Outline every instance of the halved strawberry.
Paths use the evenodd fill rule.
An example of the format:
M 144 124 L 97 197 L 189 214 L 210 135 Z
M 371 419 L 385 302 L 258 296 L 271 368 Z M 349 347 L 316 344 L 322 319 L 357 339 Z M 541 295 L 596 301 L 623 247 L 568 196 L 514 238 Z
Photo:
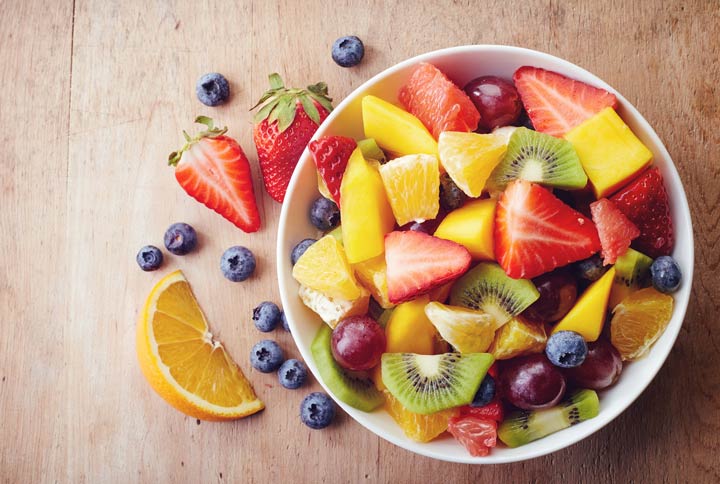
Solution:
M 324 136 L 310 142 L 308 147 L 313 157 L 315 164 L 329 191 L 337 205 L 340 206 L 340 188 L 343 175 L 350 157 L 357 145 L 356 141 L 351 138 L 340 136 Z
M 651 168 L 642 174 L 633 182 L 611 197 L 618 209 L 625 214 L 632 223 L 636 225 L 640 232 L 639 237 L 633 241 L 632 246 L 639 251 L 653 258 L 663 255 L 670 255 L 674 245 L 674 233 L 668 198 L 660 171 L 656 168 Z
M 534 128 L 538 131 L 558 137 L 562 137 L 568 131 L 607 107 L 617 108 L 617 100 L 614 94 L 567 77 L 555 72 L 531 66 L 523 66 L 514 73 L 513 80 Z
M 468 269 L 471 262 L 471 257 L 467 249 L 459 244 L 416 231 L 396 231 L 385 235 L 385 256 L 387 267 L 387 281 L 389 300 L 393 303 L 398 303 L 412 299 L 458 277 Z
M 448 430 L 468 451 L 473 456 L 485 456 L 489 454 L 491 448 L 496 447 L 497 435 L 497 421 L 477 417 L 470 415 L 450 418 L 448 422 Z
M 242 149 L 235 140 L 224 135 L 228 128 L 216 128 L 212 119 L 200 115 L 194 122 L 206 125 L 207 129 L 192 138 L 184 132 L 186 143 L 181 150 L 171 153 L 168 164 L 175 167 L 175 177 L 184 190 L 195 199 L 218 213 L 246 232 L 254 232 L 259 230 L 261 222 L 256 203 L 252 181 L 252 176 L 249 163 Z
M 460 407 L 460 415 L 464 416 L 468 415 L 480 418 L 493 420 L 500 423 L 504 418 L 504 409 L 497 395 L 496 398 L 485 406 L 479 407 L 464 406 Z
M 597 228 L 602 248 L 603 265 L 607 265 L 614 264 L 619 256 L 625 254 L 633 239 L 637 238 L 640 234 L 639 230 L 616 206 L 613 202 L 604 198 L 590 204 L 590 208 L 592 215 L 592 219 Z
M 601 246 L 597 231 L 592 221 L 563 203 L 548 190 L 538 185 L 522 180 L 516 180 L 509 185 L 499 199 L 496 211 L 495 234 L 495 254 L 498 261 L 508 275 L 513 278 L 531 278 L 578 260 L 584 259 L 599 251 Z

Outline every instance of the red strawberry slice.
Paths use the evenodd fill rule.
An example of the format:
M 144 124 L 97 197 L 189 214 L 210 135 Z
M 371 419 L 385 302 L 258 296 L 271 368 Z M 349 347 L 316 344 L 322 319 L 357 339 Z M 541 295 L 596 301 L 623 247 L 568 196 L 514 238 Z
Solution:
M 464 416 L 468 415 L 480 418 L 493 420 L 497 422 L 502 422 L 504 415 L 504 408 L 497 397 L 487 405 L 480 407 L 476 407 L 466 406 L 460 407 L 460 415 Z
M 349 159 L 357 144 L 354 139 L 341 136 L 325 136 L 310 142 L 308 146 L 315 162 L 317 168 L 336 204 L 340 207 L 340 187 L 343 175 Z
M 660 171 L 656 168 L 651 168 L 642 174 L 633 182 L 611 197 L 611 199 L 620 211 L 624 213 L 631 222 L 636 225 L 640 232 L 639 237 L 633 241 L 632 247 L 641 252 L 653 258 L 663 255 L 670 255 L 674 246 L 674 233 L 668 198 Z
M 485 419 L 469 415 L 450 418 L 448 422 L 448 430 L 468 451 L 473 456 L 485 456 L 489 454 L 491 448 L 496 447 L 497 435 L 497 422 L 490 419 Z
M 242 149 L 234 139 L 223 135 L 227 129 L 215 128 L 212 119 L 204 117 L 197 117 L 196 122 L 204 124 L 209 128 L 191 139 L 186 133 L 187 142 L 183 149 L 170 155 L 169 164 L 175 166 L 175 177 L 184 190 L 191 196 L 230 221 L 245 232 L 254 232 L 260 229 L 261 222 L 256 203 L 252 182 L 252 176 L 249 163 Z
M 468 269 L 472 259 L 466 248 L 454 242 L 442 239 L 416 231 L 394 231 L 385 236 L 385 257 L 387 265 L 387 282 L 389 298 L 392 303 L 398 303 L 412 299 L 458 277 Z
M 511 278 L 532 278 L 561 266 L 589 257 L 600 250 L 601 246 L 597 231 L 591 220 L 563 203 L 548 190 L 538 185 L 522 180 L 516 180 L 510 184 L 499 198 L 496 212 L 495 233 L 495 251 L 498 262 Z
M 590 208 L 592 215 L 592 219 L 597 228 L 602 247 L 603 265 L 607 265 L 614 264 L 619 256 L 625 254 L 633 239 L 637 238 L 640 234 L 639 230 L 616 206 L 613 202 L 607 199 L 603 198 L 591 204 Z
M 516 71 L 513 77 L 515 84 L 533 126 L 537 131 L 559 137 L 607 107 L 617 108 L 617 100 L 614 94 L 564 76 L 555 72 L 531 66 L 523 66 Z

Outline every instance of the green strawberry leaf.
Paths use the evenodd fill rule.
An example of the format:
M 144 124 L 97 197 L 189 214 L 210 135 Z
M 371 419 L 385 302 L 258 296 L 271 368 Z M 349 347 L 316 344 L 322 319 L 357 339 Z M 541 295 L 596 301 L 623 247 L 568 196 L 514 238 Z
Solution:
M 299 98 L 302 105 L 303 109 L 308 116 L 312 120 L 317 124 L 320 124 L 320 115 L 315 105 L 310 98 L 306 95 L 301 95 Z
M 285 131 L 289 126 L 291 126 L 295 118 L 297 109 L 296 108 L 296 102 L 294 98 L 291 98 L 288 102 L 292 104 L 286 108 L 284 107 L 280 112 L 278 118 L 278 128 L 281 133 Z
M 282 89 L 284 88 L 284 84 L 281 77 L 278 73 L 273 73 L 268 76 L 271 89 L 276 89 L 274 90 Z
M 333 111 L 333 107 L 331 103 L 331 99 L 329 98 L 318 95 L 312 92 L 311 91 L 308 95 L 312 97 L 315 100 L 329 112 Z

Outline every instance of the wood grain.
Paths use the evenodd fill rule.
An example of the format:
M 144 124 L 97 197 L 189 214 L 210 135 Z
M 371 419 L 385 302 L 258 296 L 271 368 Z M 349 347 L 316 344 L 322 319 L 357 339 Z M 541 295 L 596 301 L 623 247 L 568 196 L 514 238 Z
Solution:
M 4 482 L 461 482 L 481 480 L 488 482 L 720 482 L 720 354 L 718 252 L 720 91 L 720 8 L 716 0 L 611 2 L 586 1 L 384 2 L 202 1 L 44 1 L 1 0 L 0 7 L 0 138 L 4 159 L 0 166 L 0 235 L 5 254 L 0 263 L 0 305 L 4 321 L 0 345 L 0 479 Z M 265 88 L 267 72 L 279 71 L 292 86 L 325 79 L 337 101 L 375 73 L 407 57 L 437 48 L 470 43 L 514 44 L 552 53 L 591 70 L 623 93 L 653 125 L 671 153 L 687 189 L 695 229 L 697 258 L 692 300 L 679 341 L 656 379 L 629 410 L 597 434 L 566 450 L 522 464 L 498 466 L 453 465 L 420 457 L 384 442 L 344 415 L 327 431 L 313 432 L 300 425 L 296 410 L 304 393 L 281 390 L 274 377 L 249 370 L 247 349 L 260 338 L 250 322 L 250 311 L 259 300 L 279 300 L 275 282 L 274 246 L 279 206 L 263 193 L 261 203 L 264 228 L 257 234 L 245 235 L 183 194 L 164 161 L 196 114 L 207 114 L 223 121 L 252 157 L 250 106 Z M 137 366 L 134 351 L 134 326 L 142 300 L 161 274 L 141 273 L 133 260 L 138 247 L 148 243 L 159 245 L 166 225 L 181 220 L 193 224 L 201 234 L 200 251 L 184 258 L 168 256 L 165 269 L 184 269 L 217 333 L 254 383 L 268 410 L 242 421 L 226 424 L 201 423 L 174 412 L 147 387 Z M 218 274 L 219 255 L 234 243 L 250 247 L 259 259 L 258 276 L 240 285 L 226 282 Z M 194 99 L 195 78 L 208 71 L 222 71 L 231 81 L 233 96 L 228 106 L 209 110 Z M 340 69 L 328 55 L 333 39 L 350 33 L 365 40 L 368 54 L 359 68 Z M 281 332 L 275 335 L 288 354 L 298 356 L 290 336 Z M 263 185 L 255 166 L 256 189 Z

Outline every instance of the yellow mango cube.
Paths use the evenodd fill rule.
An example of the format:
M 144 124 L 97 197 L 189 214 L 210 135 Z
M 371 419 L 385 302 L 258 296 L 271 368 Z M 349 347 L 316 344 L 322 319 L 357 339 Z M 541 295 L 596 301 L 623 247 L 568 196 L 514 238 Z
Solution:
M 360 149 L 356 148 L 349 160 L 341 184 L 341 203 L 340 207 L 342 224 L 342 238 L 348 261 L 352 264 L 364 261 L 378 256 L 384 253 L 384 236 L 394 228 L 395 220 L 381 177 L 377 169 L 364 158 Z
M 386 353 L 412 353 L 430 355 L 434 354 L 436 340 L 439 336 L 436 329 L 427 317 L 424 310 L 429 300 L 428 296 L 423 296 L 414 300 L 399 304 L 393 311 L 385 328 L 386 336 Z
M 396 306 L 389 301 L 387 283 L 387 267 L 384 256 L 380 256 L 361 262 L 352 265 L 358 280 L 366 289 L 370 291 L 371 295 L 382 308 L 387 309 Z
M 552 333 L 565 330 L 577 332 L 588 342 L 596 341 L 601 333 L 605 320 L 608 303 L 616 272 L 615 267 L 611 267 L 603 276 L 588 287 L 565 317 L 553 328 Z
M 438 226 L 434 234 L 436 237 L 453 241 L 465 247 L 470 253 L 474 260 L 495 260 L 494 249 L 494 222 L 497 199 L 484 199 L 471 201 L 463 206 L 449 213 Z
M 595 194 L 598 199 L 609 195 L 620 188 L 636 174 L 649 165 L 653 156 L 651 151 L 644 145 L 611 107 L 607 107 L 597 114 L 571 130 L 564 136 L 574 147 L 582 165 L 592 185 Z
M 380 147 L 397 155 L 420 154 L 420 153 L 437 155 L 438 151 L 437 143 L 433 137 L 421 121 L 411 114 L 397 106 L 372 95 L 367 95 L 362 100 L 362 112 L 365 137 L 373 138 Z

